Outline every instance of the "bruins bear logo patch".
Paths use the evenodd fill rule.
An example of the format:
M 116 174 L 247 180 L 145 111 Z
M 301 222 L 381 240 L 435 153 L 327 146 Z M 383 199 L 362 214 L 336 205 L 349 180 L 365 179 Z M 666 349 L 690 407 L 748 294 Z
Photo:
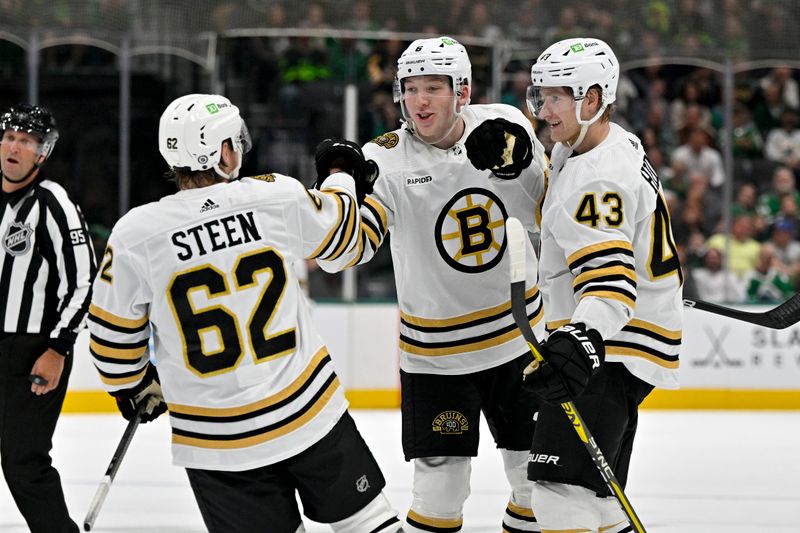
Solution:
M 399 137 L 396 133 L 392 132 L 391 133 L 387 133 L 375 138 L 371 142 L 388 149 L 394 148 L 399 143 Z

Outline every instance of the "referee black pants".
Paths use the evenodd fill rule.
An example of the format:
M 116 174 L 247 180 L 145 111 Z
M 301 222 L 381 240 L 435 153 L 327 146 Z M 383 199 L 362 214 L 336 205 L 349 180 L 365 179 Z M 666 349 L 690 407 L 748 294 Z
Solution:
M 71 533 L 79 531 L 78 527 L 69 517 L 59 475 L 51 463 L 52 438 L 64 399 L 72 363 L 72 356 L 67 356 L 59 385 L 56 389 L 42 396 L 37 396 L 30 391 L 31 384 L 27 378 L 35 361 L 48 347 L 46 337 L 39 335 L 20 334 L 7 337 L 0 341 L 0 456 L 4 477 L 19 509 L 32 533 Z

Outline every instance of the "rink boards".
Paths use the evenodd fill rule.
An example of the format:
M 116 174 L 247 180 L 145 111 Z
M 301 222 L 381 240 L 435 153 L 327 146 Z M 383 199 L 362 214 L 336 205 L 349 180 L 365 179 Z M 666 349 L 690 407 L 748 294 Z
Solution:
M 800 325 L 779 331 L 770 330 L 692 309 L 686 309 L 680 368 L 681 389 L 676 391 L 654 390 L 643 406 L 650 408 L 683 409 L 800 409 Z M 397 343 L 399 324 L 399 314 L 396 304 L 317 304 L 314 310 L 315 321 L 328 346 L 352 406 L 359 408 L 397 408 L 400 404 Z M 68 412 L 103 412 L 115 410 L 113 400 L 103 392 L 88 350 L 88 332 L 83 331 L 76 346 L 74 366 L 64 410 Z M 764 306 L 748 306 L 746 310 L 756 312 L 768 309 Z

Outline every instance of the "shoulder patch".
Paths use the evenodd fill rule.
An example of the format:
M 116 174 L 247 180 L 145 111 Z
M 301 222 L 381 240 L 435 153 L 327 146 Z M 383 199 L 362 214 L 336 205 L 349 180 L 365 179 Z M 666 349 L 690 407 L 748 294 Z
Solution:
M 275 181 L 275 175 L 273 174 L 264 174 L 266 175 L 251 176 L 252 179 L 263 181 L 271 183 Z
M 390 132 L 379 136 L 369 142 L 372 142 L 387 149 L 393 148 L 398 145 L 399 140 L 399 136 L 394 132 Z

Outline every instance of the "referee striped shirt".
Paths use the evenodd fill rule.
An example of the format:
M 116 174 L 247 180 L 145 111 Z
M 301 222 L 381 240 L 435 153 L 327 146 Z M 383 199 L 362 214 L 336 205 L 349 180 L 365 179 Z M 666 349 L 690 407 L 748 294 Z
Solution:
M 73 203 L 62 186 L 45 178 L 40 172 L 39 177 L 23 189 L 9 193 L 0 193 L 0 236 L 2 248 L 0 258 L 0 321 L 3 335 L 27 333 L 49 336 L 49 346 L 64 355 L 71 349 L 80 328 L 84 326 L 91 295 L 91 287 L 96 267 L 96 262 L 86 223 L 78 206 Z

